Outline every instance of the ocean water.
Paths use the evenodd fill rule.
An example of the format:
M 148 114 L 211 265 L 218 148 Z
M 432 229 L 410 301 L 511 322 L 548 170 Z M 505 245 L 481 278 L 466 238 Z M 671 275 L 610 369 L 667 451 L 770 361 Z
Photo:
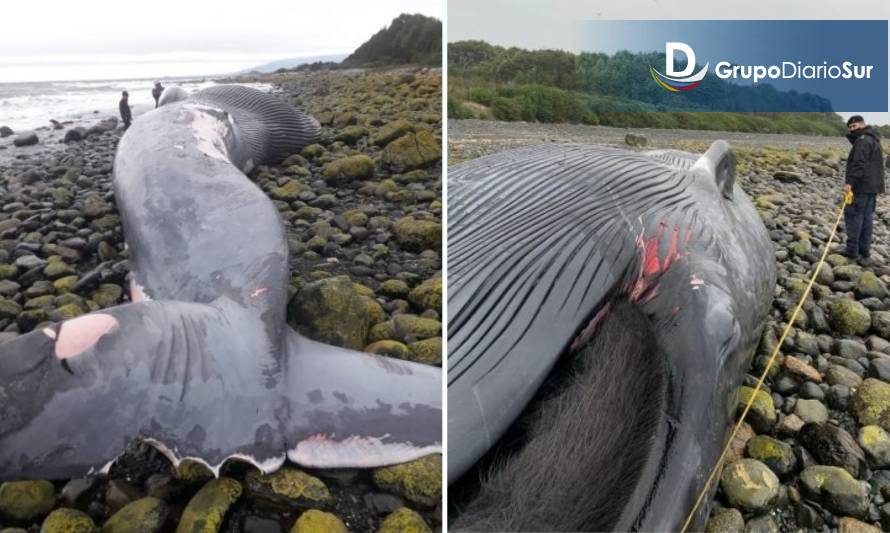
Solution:
M 155 81 L 161 81 L 164 87 L 178 85 L 191 93 L 217 83 L 208 78 L 186 78 L 153 80 L 149 79 L 134 79 L 99 81 L 75 81 L 0 83 L 0 126 L 7 126 L 18 132 L 51 125 L 50 118 L 60 122 L 71 121 L 88 123 L 109 116 L 119 116 L 118 105 L 123 89 L 128 91 L 130 105 L 135 115 L 155 108 L 151 90 Z M 268 84 L 253 83 L 248 85 L 267 92 L 274 88 Z

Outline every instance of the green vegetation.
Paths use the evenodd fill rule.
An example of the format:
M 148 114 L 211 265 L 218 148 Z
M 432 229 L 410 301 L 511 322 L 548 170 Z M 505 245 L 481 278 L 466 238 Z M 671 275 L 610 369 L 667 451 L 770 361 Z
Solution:
M 696 89 L 695 97 L 667 92 L 653 83 L 645 65 L 664 63 L 664 54 L 637 54 L 619 52 L 611 56 L 598 53 L 582 53 L 578 55 L 558 50 L 528 50 L 495 46 L 481 41 L 463 41 L 448 44 L 449 72 L 448 117 L 453 118 L 491 118 L 508 121 L 566 122 L 625 127 L 640 127 L 831 135 L 839 135 L 847 132 L 841 116 L 830 111 L 830 103 L 818 96 L 793 92 L 780 92 L 769 86 L 742 87 L 711 77 Z M 708 109 L 743 108 L 753 99 L 775 109 L 818 108 L 823 112 L 713 112 Z
M 386 66 L 398 64 L 421 64 L 433 66 L 441 66 L 442 23 L 437 19 L 418 14 L 402 14 L 393 20 L 387 28 L 381 29 L 343 61 L 341 65 L 345 67 L 367 67 Z

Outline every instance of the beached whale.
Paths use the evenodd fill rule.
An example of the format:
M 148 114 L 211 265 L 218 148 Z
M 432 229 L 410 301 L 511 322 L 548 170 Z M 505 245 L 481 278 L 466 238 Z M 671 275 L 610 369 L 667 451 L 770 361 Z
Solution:
M 187 458 L 204 463 L 216 472 L 229 457 L 247 461 L 270 473 L 289 459 L 310 467 L 369 467 L 403 462 L 441 451 L 441 369 L 320 344 L 297 334 L 284 323 L 288 280 L 288 247 L 284 228 L 272 201 L 243 174 L 261 163 L 278 161 L 319 139 L 319 122 L 275 97 L 243 86 L 215 86 L 189 96 L 174 88 L 159 108 L 138 117 L 120 141 L 115 159 L 113 185 L 129 253 L 131 303 L 100 311 L 32 332 L 0 346 L 0 478 L 71 478 L 107 468 L 134 436 L 152 443 L 176 463 Z
M 458 502 L 457 530 L 666 531 L 679 529 L 724 445 L 736 408 L 735 394 L 758 343 L 772 299 L 776 276 L 772 243 L 752 203 L 735 183 L 735 158 L 727 143 L 717 140 L 701 158 L 677 151 L 641 153 L 608 147 L 546 144 L 495 154 L 449 168 L 448 271 L 448 466 L 450 502 Z M 702 506 L 695 523 L 702 526 L 709 510 Z

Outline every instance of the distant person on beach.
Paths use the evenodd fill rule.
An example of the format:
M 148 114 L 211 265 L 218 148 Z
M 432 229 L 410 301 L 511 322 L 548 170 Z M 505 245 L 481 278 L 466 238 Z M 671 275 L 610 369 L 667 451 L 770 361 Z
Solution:
M 866 124 L 862 116 L 854 115 L 847 120 L 848 133 L 846 136 L 852 145 L 847 161 L 844 192 L 852 192 L 854 196 L 852 205 L 847 206 L 845 213 L 845 222 L 847 238 L 845 254 L 849 259 L 859 260 L 865 264 L 869 263 L 872 234 L 872 226 L 877 194 L 884 193 L 884 160 L 878 131 Z
M 158 107 L 159 99 L 164 89 L 160 82 L 155 82 L 154 87 L 151 92 L 156 104 L 155 107 L 156 109 Z
M 119 103 L 119 109 L 122 121 L 124 122 L 124 130 L 128 129 L 130 125 L 132 120 L 132 116 L 130 107 L 128 103 L 128 94 L 127 90 L 122 92 L 122 97 Z

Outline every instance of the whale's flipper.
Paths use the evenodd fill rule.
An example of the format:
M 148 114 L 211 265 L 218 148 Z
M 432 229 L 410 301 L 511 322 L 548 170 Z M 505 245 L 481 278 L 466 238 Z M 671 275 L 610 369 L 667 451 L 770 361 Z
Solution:
M 68 478 L 103 469 L 121 453 L 129 440 L 137 436 L 149 439 L 175 459 L 194 457 L 215 468 L 231 455 L 238 455 L 270 470 L 284 461 L 284 442 L 276 418 L 275 361 L 250 344 L 250 335 L 238 334 L 238 327 L 250 327 L 243 323 L 233 324 L 231 315 L 212 305 L 159 301 L 124 305 L 80 317 L 20 337 L 0 345 L 0 478 Z
M 291 331 L 288 340 L 288 362 L 287 395 L 290 407 L 291 422 L 287 432 L 288 456 L 293 462 L 310 467 L 371 467 L 408 461 L 433 453 L 441 453 L 442 415 L 442 374 L 440 368 L 345 349 L 313 341 Z

